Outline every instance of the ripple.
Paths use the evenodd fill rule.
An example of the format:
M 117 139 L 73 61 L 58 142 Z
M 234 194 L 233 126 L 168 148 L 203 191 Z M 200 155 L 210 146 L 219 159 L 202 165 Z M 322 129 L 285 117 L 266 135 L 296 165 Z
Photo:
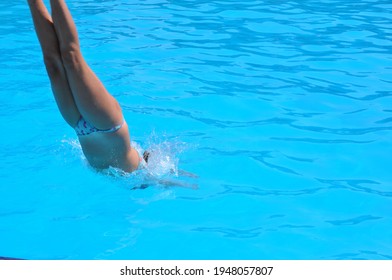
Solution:
M 362 215 L 364 216 L 360 216 L 353 218 L 345 220 L 338 220 L 326 221 L 326 222 L 336 226 L 340 226 L 355 225 L 365 222 L 369 221 L 374 220 L 382 219 L 382 217 L 378 217 L 370 215 Z
M 305 189 L 283 190 L 269 189 L 265 189 L 260 187 L 256 187 L 243 185 L 222 185 L 224 190 L 216 195 L 233 194 L 243 194 L 251 196 L 294 196 L 311 195 L 326 189 L 323 187 L 318 187 Z
M 293 138 L 285 137 L 287 138 L 281 137 L 272 137 L 269 139 L 273 140 L 284 141 L 304 142 L 310 143 L 325 144 L 366 144 L 370 143 L 375 142 L 375 140 L 363 141 L 350 140 L 342 139 L 325 139 L 305 138 Z
M 253 238 L 257 237 L 263 232 L 263 228 L 260 227 L 246 230 L 233 229 L 229 228 L 217 227 L 201 227 L 192 229 L 193 231 L 202 232 L 208 232 L 220 234 L 224 236 L 224 237 L 233 238 Z
M 366 185 L 382 186 L 384 185 L 376 181 L 370 180 L 363 180 L 357 179 L 347 180 L 343 180 L 321 179 L 317 179 L 316 177 L 316 180 L 333 188 L 343 188 L 348 189 L 353 191 L 364 192 L 370 194 L 374 194 L 386 197 L 392 197 L 392 191 L 382 191 L 369 187 L 363 185 Z
M 343 253 L 331 256 L 325 259 L 349 260 L 367 260 L 371 259 L 372 260 L 377 259 L 381 259 L 392 260 L 392 255 L 376 252 L 378 251 L 359 250 L 358 251 L 347 253 Z

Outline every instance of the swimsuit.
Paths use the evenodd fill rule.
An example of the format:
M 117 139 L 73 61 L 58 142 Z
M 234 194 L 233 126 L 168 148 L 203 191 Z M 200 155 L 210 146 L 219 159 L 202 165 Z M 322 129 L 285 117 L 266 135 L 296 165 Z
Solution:
M 109 129 L 103 130 L 97 128 L 88 122 L 81 116 L 77 124 L 74 129 L 75 129 L 77 135 L 79 136 L 83 136 L 88 135 L 95 132 L 99 132 L 108 133 L 115 132 L 121 128 L 124 125 L 125 121 L 125 120 L 119 125 L 116 126 Z

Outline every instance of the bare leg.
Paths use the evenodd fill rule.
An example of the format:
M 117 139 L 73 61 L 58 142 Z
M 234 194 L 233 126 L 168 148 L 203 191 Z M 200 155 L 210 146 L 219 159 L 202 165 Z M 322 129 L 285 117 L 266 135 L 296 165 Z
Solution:
M 77 108 L 69 85 L 64 67 L 62 62 L 58 40 L 51 17 L 46 8 L 42 0 L 28 0 L 28 2 L 32 16 L 36 32 L 40 43 L 44 58 L 44 60 L 48 75 L 50 79 L 53 93 L 58 107 L 63 117 L 70 126 L 74 127 L 79 119 L 80 118 L 80 114 Z
M 69 84 L 77 106 L 83 117 L 93 125 L 99 129 L 108 129 L 114 126 L 122 123 L 123 119 L 121 109 L 117 102 L 107 91 L 104 86 L 85 61 L 81 53 L 77 31 L 72 17 L 64 0 L 51 0 L 52 14 L 54 25 L 59 41 L 62 59 L 68 79 Z

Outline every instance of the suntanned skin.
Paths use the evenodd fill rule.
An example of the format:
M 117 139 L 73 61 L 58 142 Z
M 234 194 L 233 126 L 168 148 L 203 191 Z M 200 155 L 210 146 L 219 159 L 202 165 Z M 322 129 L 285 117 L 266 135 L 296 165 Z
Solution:
M 58 107 L 65 121 L 74 128 L 81 116 L 92 125 L 101 130 L 109 129 L 123 123 L 123 116 L 120 105 L 108 92 L 102 83 L 88 65 L 81 54 L 78 36 L 75 24 L 64 0 L 50 0 L 52 15 L 50 15 L 42 0 L 28 0 L 37 36 L 40 43 L 47 72 L 50 79 L 52 90 Z M 110 166 L 119 168 L 127 172 L 131 172 L 137 169 L 139 164 L 139 156 L 136 150 L 131 147 L 128 127 L 126 123 L 116 132 L 106 133 L 97 132 L 84 136 L 79 136 L 79 140 L 85 155 L 91 166 L 100 169 L 108 168 Z

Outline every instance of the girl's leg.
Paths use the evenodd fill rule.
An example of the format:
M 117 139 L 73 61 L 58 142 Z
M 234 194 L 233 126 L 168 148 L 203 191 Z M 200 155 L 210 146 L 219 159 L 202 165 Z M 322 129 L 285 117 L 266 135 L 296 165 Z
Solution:
M 28 0 L 28 2 L 32 16 L 35 28 L 42 50 L 45 64 L 57 105 L 63 117 L 70 126 L 74 127 L 77 123 L 80 117 L 80 114 L 76 106 L 67 78 L 65 70 L 62 63 L 58 41 L 57 37 L 51 17 L 46 8 L 42 0 Z
M 86 120 L 99 129 L 108 129 L 113 127 L 122 123 L 123 119 L 121 109 L 117 102 L 107 91 L 101 82 L 87 64 L 82 55 L 80 49 L 78 36 L 75 24 L 64 0 L 51 0 L 52 14 L 55 29 L 59 40 L 61 56 L 68 79 L 69 84 L 77 106 L 81 114 Z

